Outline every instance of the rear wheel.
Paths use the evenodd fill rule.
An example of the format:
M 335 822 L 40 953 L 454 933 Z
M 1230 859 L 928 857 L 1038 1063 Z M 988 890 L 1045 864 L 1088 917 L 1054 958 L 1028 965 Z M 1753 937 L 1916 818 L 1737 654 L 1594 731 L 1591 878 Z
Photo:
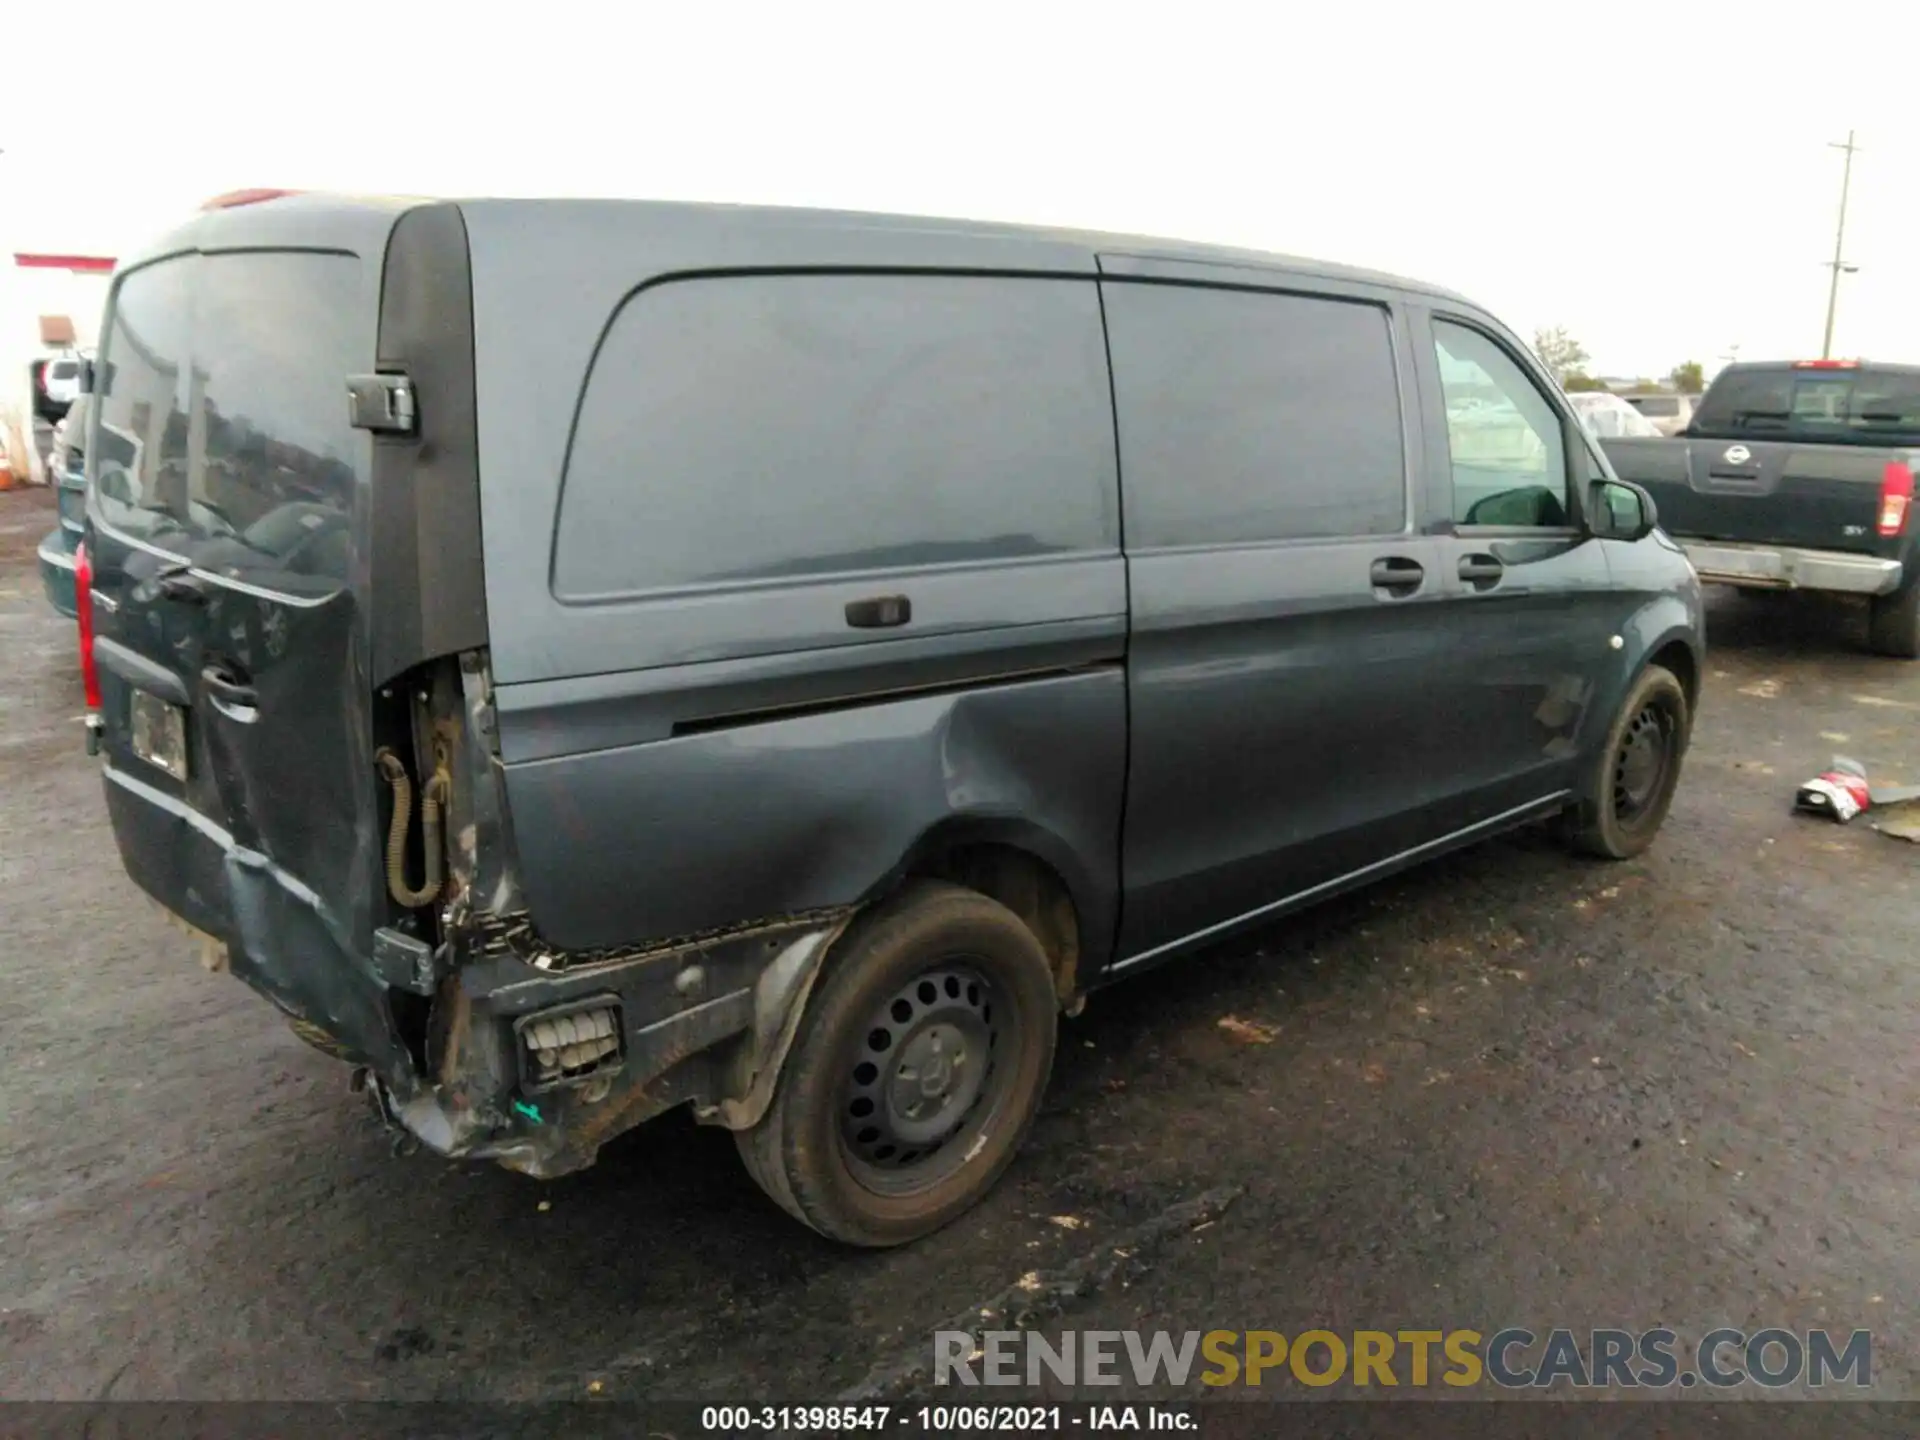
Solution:
M 1876 597 L 1871 601 L 1869 635 L 1871 648 L 1879 654 L 1895 658 L 1910 659 L 1920 658 L 1920 581 L 1911 581 L 1890 595 Z
M 850 1244 L 877 1247 L 906 1243 L 947 1224 L 977 1203 L 1003 1172 L 1030 1128 L 1050 1071 L 1057 1027 L 1057 1003 L 1048 959 L 1030 930 L 1010 910 L 982 894 L 942 882 L 918 882 L 859 922 L 828 959 L 829 969 L 803 1019 L 772 1102 L 758 1126 L 735 1135 L 748 1171 L 778 1204 L 819 1232 Z
M 1663 667 L 1650 665 L 1642 672 L 1627 695 L 1590 772 L 1586 796 L 1570 819 L 1571 840 L 1578 849 L 1604 858 L 1625 859 L 1641 853 L 1653 841 L 1670 807 L 1690 733 L 1690 713 L 1685 691 L 1675 676 Z

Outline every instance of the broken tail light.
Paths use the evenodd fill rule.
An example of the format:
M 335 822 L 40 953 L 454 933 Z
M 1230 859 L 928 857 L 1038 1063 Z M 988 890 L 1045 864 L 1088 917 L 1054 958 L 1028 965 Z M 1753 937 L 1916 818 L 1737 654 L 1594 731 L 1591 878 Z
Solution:
M 95 655 L 95 631 L 92 592 L 93 571 L 86 546 L 83 541 L 75 551 L 74 585 L 81 670 L 86 702 L 90 711 L 98 712 L 101 705 L 98 671 Z
M 537 1094 L 563 1086 L 591 1082 L 620 1069 L 624 1058 L 622 1007 L 618 997 L 605 994 L 522 1017 L 514 1023 L 520 1043 L 520 1078 L 522 1093 Z
M 1881 537 L 1899 536 L 1904 531 L 1914 492 L 1914 475 L 1910 465 L 1900 461 L 1888 461 L 1884 471 L 1877 531 Z

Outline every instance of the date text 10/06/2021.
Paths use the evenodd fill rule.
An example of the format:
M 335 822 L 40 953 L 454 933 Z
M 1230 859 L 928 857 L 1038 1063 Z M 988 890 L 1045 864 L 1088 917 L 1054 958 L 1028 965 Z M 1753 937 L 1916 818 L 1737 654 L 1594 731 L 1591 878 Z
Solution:
M 1153 1431 L 1171 1433 L 1198 1431 L 1199 1423 L 1196 1407 L 1182 1404 L 926 1405 L 911 1407 L 873 1404 L 810 1406 L 707 1406 L 701 1411 L 701 1430 L 712 1434 L 893 1432 L 922 1433 L 1004 1433 L 1063 1434 L 1075 1431 Z

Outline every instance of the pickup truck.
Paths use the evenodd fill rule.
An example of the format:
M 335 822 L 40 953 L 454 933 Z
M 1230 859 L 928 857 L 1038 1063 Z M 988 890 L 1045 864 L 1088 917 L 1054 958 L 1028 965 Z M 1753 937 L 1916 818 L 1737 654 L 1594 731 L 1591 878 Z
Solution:
M 1617 475 L 1646 489 L 1655 499 L 1662 528 L 1683 546 L 1701 580 L 1744 587 L 1844 592 L 1869 597 L 1871 647 L 1882 655 L 1920 659 L 1920 525 L 1912 516 L 1915 468 L 1920 466 L 1920 366 L 1824 360 L 1733 364 L 1719 374 L 1685 427 L 1672 438 L 1602 438 L 1599 442 Z

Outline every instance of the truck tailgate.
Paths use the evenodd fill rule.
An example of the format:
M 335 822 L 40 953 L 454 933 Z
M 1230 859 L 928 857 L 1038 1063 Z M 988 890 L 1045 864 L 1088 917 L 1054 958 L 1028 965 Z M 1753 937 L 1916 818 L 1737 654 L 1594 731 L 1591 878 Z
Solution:
M 1920 455 L 1902 450 L 1757 441 L 1617 439 L 1602 444 L 1617 473 L 1644 486 L 1655 498 L 1662 527 L 1675 537 L 1729 541 L 1897 558 L 1906 544 L 1903 535 L 1878 535 L 1882 494 L 1889 464 L 1920 464 Z

